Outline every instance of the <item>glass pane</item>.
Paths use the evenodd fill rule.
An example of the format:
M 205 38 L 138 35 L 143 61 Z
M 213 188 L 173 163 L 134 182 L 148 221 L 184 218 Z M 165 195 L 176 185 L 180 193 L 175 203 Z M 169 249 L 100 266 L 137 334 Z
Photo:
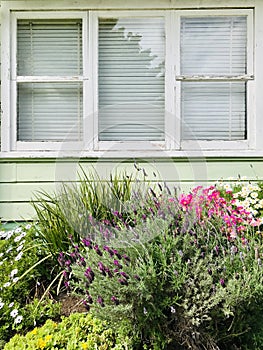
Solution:
M 18 141 L 77 141 L 82 139 L 82 83 L 22 83 L 18 85 L 18 100 L 17 104 L 18 112 Z
M 221 16 L 213 17 L 183 17 L 181 20 L 181 74 L 197 75 L 208 74 L 241 75 L 246 74 L 246 61 L 247 39 L 247 20 L 246 16 Z
M 245 102 L 246 90 L 246 84 L 239 82 L 182 82 L 182 138 L 185 140 L 241 140 L 246 138 L 246 106 Z
M 82 71 L 82 25 L 80 20 L 19 20 L 17 28 L 17 53 L 18 75 L 25 76 L 43 75 L 44 76 L 64 76 L 81 75 Z
M 99 139 L 103 141 L 110 140 L 164 140 L 164 69 L 165 43 L 164 22 L 163 18 L 108 18 L 99 20 Z

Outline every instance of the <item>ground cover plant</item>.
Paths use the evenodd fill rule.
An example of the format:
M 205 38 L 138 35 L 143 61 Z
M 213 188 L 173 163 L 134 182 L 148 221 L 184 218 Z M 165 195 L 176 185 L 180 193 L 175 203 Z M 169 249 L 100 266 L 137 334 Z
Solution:
M 24 336 L 18 335 L 14 336 L 8 344 L 7 343 L 3 350 L 22 350 L 20 349 L 37 350 L 49 349 L 74 350 L 78 349 L 81 350 L 91 349 L 104 350 L 128 350 L 132 349 L 132 341 L 120 333 L 117 333 L 108 327 L 106 323 L 89 315 L 76 313 L 67 317 L 63 317 L 61 322 L 57 323 L 49 319 L 42 327 L 37 327 L 35 328 Z
M 36 232 L 34 225 L 29 224 L 20 226 L 13 230 L 4 230 L 0 231 L 0 349 L 4 344 L 15 332 L 24 331 L 34 326 L 34 324 L 40 324 L 50 317 L 55 317 L 60 314 L 59 304 L 54 302 L 48 298 L 44 298 L 42 303 L 37 307 L 38 301 L 49 278 L 46 270 L 43 266 L 48 257 L 42 247 L 40 242 L 37 241 Z
M 32 256 L 30 274 L 17 273 L 14 266 L 9 264 L 7 276 L 13 280 L 17 276 L 29 277 L 31 282 L 48 279 L 50 287 L 46 283 L 44 290 L 54 297 L 58 292 L 77 297 L 82 303 L 88 315 L 107 322 L 103 342 L 86 348 L 93 349 L 99 346 L 106 350 L 113 334 L 119 339 L 130 339 L 127 349 L 227 350 L 258 350 L 263 348 L 263 275 L 262 262 L 263 254 L 262 233 L 263 187 L 260 183 L 252 184 L 238 181 L 230 184 L 220 183 L 208 188 L 198 187 L 188 193 L 175 196 L 165 184 L 158 184 L 154 187 L 132 181 L 133 177 L 112 177 L 108 183 L 92 176 L 83 176 L 79 186 L 64 186 L 59 195 L 38 194 L 39 204 L 35 204 L 38 216 L 38 224 L 30 239 L 37 243 L 36 250 L 29 251 Z M 42 349 L 54 346 L 55 334 L 45 333 L 52 323 L 48 322 L 41 331 L 38 327 L 32 334 L 33 324 L 23 325 L 25 317 L 16 306 L 17 312 L 12 313 L 15 317 L 22 316 L 21 322 L 14 327 L 14 322 L 8 326 L 22 334 L 29 329 L 28 335 L 16 338 L 12 346 L 17 342 L 34 344 L 41 338 Z M 34 304 L 44 308 L 44 304 L 33 299 L 27 308 L 37 310 Z M 47 319 L 55 316 L 53 307 L 47 303 Z M 83 338 L 79 344 L 68 342 L 68 349 L 80 349 Z M 41 311 L 35 318 L 40 326 L 45 320 Z M 10 320 L 9 303 L 2 301 L 5 305 L 5 312 Z M 6 244 L 7 233 L 3 233 L 1 243 Z M 147 174 L 138 168 L 144 179 Z M 46 277 L 44 271 L 54 271 Z M 23 282 L 22 278 L 17 281 L 17 286 Z M 20 234 L 12 232 L 14 238 Z M 63 319 L 64 324 L 72 322 Z M 86 314 L 78 317 L 86 319 Z M 94 322 L 89 317 L 86 322 Z M 2 288 L 0 298 L 4 296 Z M 5 279 L 2 284 L 9 283 Z

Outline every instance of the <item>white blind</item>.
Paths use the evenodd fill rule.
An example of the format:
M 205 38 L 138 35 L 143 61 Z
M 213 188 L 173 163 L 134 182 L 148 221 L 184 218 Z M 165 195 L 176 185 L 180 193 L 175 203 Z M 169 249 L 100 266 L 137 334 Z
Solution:
M 28 82 L 18 83 L 17 95 L 18 127 L 18 140 L 23 141 L 61 141 L 65 139 L 72 141 L 80 140 L 82 137 L 82 84 L 68 81 L 55 83 L 53 82 L 41 82 L 41 77 L 52 80 L 52 76 L 67 77 L 78 76 L 82 74 L 82 28 L 81 21 L 77 20 L 33 20 L 31 21 L 19 20 L 17 30 L 17 66 L 18 76 L 39 76 L 39 82 Z
M 246 74 L 247 60 L 246 54 L 247 48 L 247 21 L 246 16 L 212 16 L 210 17 L 183 17 L 181 20 L 181 74 L 186 75 L 210 75 L 223 76 L 232 75 L 236 76 Z M 182 82 L 182 139 L 219 140 L 237 140 L 246 138 L 246 83 L 241 82 L 205 82 L 195 81 L 195 82 Z
M 104 18 L 99 20 L 99 137 L 101 141 L 124 140 L 132 141 L 145 140 L 164 140 L 164 66 L 165 44 L 164 23 L 162 18 Z

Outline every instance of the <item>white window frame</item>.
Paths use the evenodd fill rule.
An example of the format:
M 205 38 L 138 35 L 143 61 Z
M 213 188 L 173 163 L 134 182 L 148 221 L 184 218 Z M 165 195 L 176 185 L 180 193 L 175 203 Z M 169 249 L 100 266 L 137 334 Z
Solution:
M 177 101 L 177 108 L 176 115 L 181 115 L 180 107 L 181 105 L 181 98 L 180 94 L 182 81 L 209 81 L 220 82 L 224 81 L 226 82 L 233 81 L 246 82 L 246 120 L 247 136 L 246 140 L 235 140 L 231 141 L 219 140 L 216 141 L 212 140 L 207 141 L 205 140 L 181 140 L 181 149 L 186 150 L 192 150 L 196 148 L 197 142 L 200 148 L 206 150 L 212 150 L 251 149 L 255 148 L 255 138 L 252 136 L 255 135 L 255 121 L 252 104 L 254 93 L 254 50 L 253 15 L 253 9 L 228 9 L 226 10 L 218 10 L 178 11 L 178 14 L 175 13 L 179 18 L 176 22 L 179 27 L 176 31 L 180 32 L 181 17 L 222 16 L 247 16 L 247 74 L 240 76 L 226 76 L 220 75 L 216 76 L 202 75 L 197 76 L 183 75 L 181 74 L 180 63 L 180 40 L 177 40 L 176 57 L 178 57 L 176 65 L 176 84 L 178 93 L 176 97 Z
M 82 10 L 76 11 L 46 11 L 8 11 L 8 15 L 2 17 L 2 85 L 2 109 L 3 113 L 2 124 L 2 153 L 26 156 L 33 152 L 42 156 L 51 156 L 62 148 L 67 152 L 81 151 L 81 155 L 102 156 L 106 154 L 104 151 L 113 151 L 111 156 L 116 156 L 116 150 L 127 156 L 131 150 L 132 156 L 146 154 L 150 156 L 158 155 L 162 156 L 185 156 L 185 151 L 195 151 L 198 143 L 198 150 L 220 152 L 220 150 L 228 152 L 234 150 L 255 150 L 255 119 L 253 106 L 254 98 L 254 68 L 253 64 L 254 56 L 253 9 L 181 10 L 130 10 L 126 11 L 114 10 Z M 98 19 L 104 17 L 132 17 L 164 17 L 166 34 L 165 53 L 165 141 L 144 141 L 134 142 L 98 141 Z M 207 77 L 197 77 L 181 76 L 180 71 L 180 18 L 184 16 L 221 16 L 247 15 L 247 75 L 237 79 L 241 81 L 247 81 L 247 108 L 246 112 L 247 128 L 247 140 L 233 141 L 211 141 L 195 140 L 181 141 L 181 82 L 187 80 L 220 81 L 228 79 L 236 80 L 237 77 L 222 78 L 221 76 Z M 17 130 L 16 123 L 17 118 L 16 107 L 16 88 L 17 82 L 32 82 L 83 81 L 83 142 L 46 142 L 16 141 L 16 134 Z M 16 77 L 16 28 L 18 19 L 73 19 L 75 18 L 82 19 L 83 71 L 83 76 L 71 77 Z

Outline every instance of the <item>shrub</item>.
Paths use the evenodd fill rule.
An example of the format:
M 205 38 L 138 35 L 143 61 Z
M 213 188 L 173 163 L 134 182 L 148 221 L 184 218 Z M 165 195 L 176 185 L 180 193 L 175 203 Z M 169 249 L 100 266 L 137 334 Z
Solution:
M 117 333 L 110 329 L 106 323 L 98 320 L 90 315 L 80 314 L 75 313 L 66 318 L 65 316 L 60 323 L 49 320 L 40 328 L 35 328 L 24 336 L 16 335 L 5 345 L 4 350 L 19 350 L 23 349 L 34 350 L 52 349 L 71 350 L 83 349 L 112 350 L 127 350 L 132 349 L 132 344 L 128 337 L 121 333 Z
M 17 331 L 26 330 L 38 323 L 45 321 L 48 317 L 59 315 L 59 305 L 48 300 L 44 300 L 42 304 L 36 309 L 37 303 L 35 300 L 34 305 L 30 304 L 35 298 L 43 293 L 42 289 L 45 288 L 44 281 L 47 280 L 47 273 L 44 266 L 38 262 L 46 259 L 45 252 L 37 241 L 35 234 L 35 227 L 29 224 L 28 225 L 20 226 L 13 230 L 5 231 L 0 231 L 0 306 L 1 312 L 0 335 L 0 347 L 1 349 L 5 341 Z
M 146 208 L 144 203 L 139 206 L 138 211 L 130 210 L 133 214 L 133 220 L 130 224 L 112 228 L 100 226 L 94 226 L 95 235 L 88 235 L 79 246 L 73 242 L 73 251 L 61 253 L 59 257 L 60 264 L 64 266 L 65 283 L 71 291 L 82 296 L 84 304 L 97 315 L 109 321 L 112 327 L 118 327 L 123 321 L 134 326 L 134 337 L 143 339 L 137 348 L 170 349 L 230 349 L 248 330 L 262 308 L 263 284 L 262 256 L 263 248 L 260 237 L 254 235 L 250 213 L 242 207 L 236 207 L 233 202 L 220 196 L 220 192 L 213 187 L 203 189 L 199 187 L 189 194 L 180 196 L 178 200 L 164 192 L 157 196 L 152 190 L 151 208 Z M 245 316 L 252 309 L 254 313 L 250 319 Z
M 58 194 L 49 194 L 41 192 L 36 196 L 36 200 L 33 204 L 37 214 L 39 233 L 46 246 L 56 259 L 59 252 L 67 250 L 70 244 L 69 237 L 72 237 L 77 244 L 93 227 L 94 221 L 112 223 L 116 218 L 115 213 L 123 213 L 123 206 L 126 201 L 131 200 L 134 189 L 133 178 L 124 174 L 121 176 L 111 175 L 109 181 L 104 181 L 99 178 L 97 174 L 91 174 L 87 175 L 83 172 L 78 183 L 69 185 L 64 184 Z

